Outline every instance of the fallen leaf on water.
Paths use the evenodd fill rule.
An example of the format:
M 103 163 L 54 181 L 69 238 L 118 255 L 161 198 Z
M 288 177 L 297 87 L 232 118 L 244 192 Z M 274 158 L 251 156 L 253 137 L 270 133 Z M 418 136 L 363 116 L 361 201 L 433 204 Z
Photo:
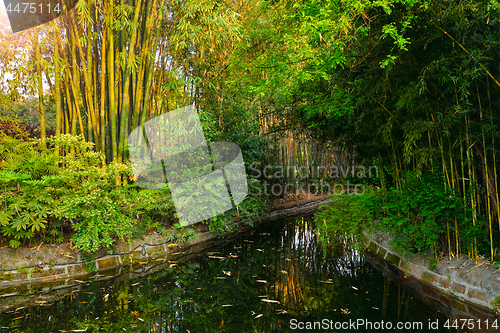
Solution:
M 12 321 L 19 319 L 24 318 L 24 316 L 22 316 L 12 319 Z
M 331 284 L 334 282 L 330 281 L 320 281 L 323 283 L 327 283 Z
M 234 305 L 232 305 L 222 305 L 222 307 L 230 307 Z
M 356 290 L 357 290 L 359 289 L 353 286 L 350 287 Z
M 194 300 L 186 300 L 183 302 L 194 302 Z
M 263 252 L 265 250 L 261 249 L 255 249 L 258 251 Z
M 231 271 L 223 271 L 224 274 L 228 276 L 232 275 L 231 274 Z
M 289 274 L 285 271 L 283 270 L 279 271 L 283 274 Z
M 280 302 L 276 300 L 265 299 L 261 299 L 261 301 L 269 303 L 275 303 L 280 304 Z
M 256 282 L 263 283 L 267 283 L 267 281 L 265 280 L 256 280 Z
M 255 319 L 259 318 L 264 315 L 262 314 L 260 314 L 256 316 Z
M 379 310 L 379 308 L 373 307 L 371 308 L 378 310 Z

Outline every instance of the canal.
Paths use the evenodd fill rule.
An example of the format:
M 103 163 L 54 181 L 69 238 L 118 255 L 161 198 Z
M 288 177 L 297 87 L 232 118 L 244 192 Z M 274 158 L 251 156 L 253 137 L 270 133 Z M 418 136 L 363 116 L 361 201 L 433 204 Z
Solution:
M 83 283 L 77 288 L 69 288 L 62 296 L 55 298 L 49 293 L 32 294 L 30 303 L 0 313 L 0 332 L 170 332 L 229 332 L 423 332 L 470 332 L 466 329 L 444 328 L 448 318 L 434 306 L 426 304 L 409 288 L 400 282 L 390 279 L 371 265 L 365 253 L 361 255 L 341 244 L 324 251 L 317 242 L 311 219 L 302 218 L 263 225 L 240 236 L 222 247 L 210 249 L 185 262 L 164 262 L 161 269 L 150 275 L 146 272 L 126 281 L 114 281 Z M 493 332 L 484 328 L 481 332 Z

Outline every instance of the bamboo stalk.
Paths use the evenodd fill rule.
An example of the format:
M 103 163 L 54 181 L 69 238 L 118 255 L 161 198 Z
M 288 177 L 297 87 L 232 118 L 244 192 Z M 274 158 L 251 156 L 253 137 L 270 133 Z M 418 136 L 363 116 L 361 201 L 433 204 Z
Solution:
M 482 135 L 482 139 L 484 151 L 484 162 L 483 160 L 485 170 L 484 175 L 485 173 L 486 190 L 487 188 L 486 203 L 487 207 L 486 210 L 489 220 L 489 224 L 490 246 L 491 260 L 493 260 L 494 256 L 493 242 L 492 225 L 492 219 L 490 207 L 490 191 L 488 175 L 488 169 L 487 154 L 485 142 L 484 128 L 483 125 L 481 129 Z M 476 89 L 479 106 L 480 111 L 481 115 L 481 122 L 483 119 L 482 112 L 481 101 L 477 84 L 476 85 Z
M 460 134 L 460 153 L 461 165 L 462 185 L 463 195 L 462 193 L 464 212 L 464 218 L 467 218 L 466 199 L 466 191 L 465 180 L 466 180 L 465 176 L 465 172 L 463 156 L 462 139 L 462 134 Z M 470 259 L 470 254 L 469 257 Z
M 449 154 L 450 164 L 452 189 L 452 193 L 455 194 L 455 185 L 454 170 L 453 159 L 451 155 L 451 147 L 449 147 Z M 459 255 L 459 241 L 458 228 L 458 224 L 456 216 L 454 217 L 455 231 L 455 237 L 456 253 L 458 257 Z
M 115 92 L 116 83 L 115 78 L 115 67 L 114 54 L 115 50 L 114 45 L 114 39 L 112 27 L 113 25 L 113 17 L 111 14 L 113 6 L 113 0 L 107 0 L 105 10 L 106 10 L 109 20 L 108 24 L 106 26 L 106 31 L 109 38 L 108 67 L 109 78 L 108 83 L 109 105 L 109 109 L 110 117 L 109 115 L 111 129 L 110 129 L 112 156 L 112 162 L 118 162 L 117 129 L 117 123 L 118 117 L 116 109 Z
M 472 153 L 468 151 L 471 149 L 470 143 L 469 132 L 469 123 L 468 118 L 466 113 L 465 115 L 466 129 L 466 141 L 467 147 L 466 152 L 468 163 L 469 175 L 470 181 L 469 179 L 469 184 L 472 189 L 471 195 L 472 217 L 474 227 L 476 223 L 476 213 L 477 215 L 475 200 L 475 196 L 476 192 L 475 187 L 475 177 L 474 168 L 472 162 Z M 477 262 L 477 241 L 475 236 L 474 238 L 474 242 L 472 250 L 473 257 L 474 255 Z
M 41 56 L 39 38 L 39 26 L 33 28 L 33 45 L 35 53 L 36 67 L 36 83 L 38 94 L 38 105 L 40 117 L 40 134 L 42 139 L 46 138 L 46 126 L 45 113 L 43 101 L 43 90 L 41 62 L 42 61 Z
M 55 133 L 56 137 L 60 136 L 61 130 L 62 121 L 61 116 L 61 89 L 60 85 L 61 81 L 60 76 L 60 68 L 59 64 L 60 60 L 59 56 L 58 35 L 59 27 L 55 19 L 52 24 L 53 41 L 54 55 L 53 62 L 54 60 L 54 71 L 55 91 L 54 93 L 56 113 L 55 118 Z

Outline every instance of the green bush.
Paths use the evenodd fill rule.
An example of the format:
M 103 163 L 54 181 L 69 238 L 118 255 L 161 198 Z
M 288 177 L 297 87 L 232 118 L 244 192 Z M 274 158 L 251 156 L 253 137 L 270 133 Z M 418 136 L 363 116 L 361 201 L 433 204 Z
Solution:
M 139 231 L 145 232 L 156 225 L 151 221 L 163 221 L 162 217 L 173 215 L 173 204 L 168 191 L 152 190 L 140 190 L 134 185 L 116 185 L 116 178 L 132 176 L 130 164 L 120 164 L 102 165 L 103 155 L 92 150 L 92 144 L 68 135 L 63 135 L 58 138 L 52 137 L 45 140 L 34 140 L 22 145 L 20 152 L 15 149 L 15 139 L 3 137 L 3 142 L 9 143 L 0 155 L 3 163 L 0 173 L 0 185 L 4 185 L 0 197 L 1 201 L 0 222 L 2 235 L 8 239 L 12 247 L 20 246 L 24 242 L 31 242 L 38 237 L 43 242 L 62 242 L 66 234 L 73 234 L 72 239 L 76 246 L 85 251 L 94 251 L 103 246 L 108 247 L 116 240 L 136 236 Z M 32 157 L 41 161 L 37 166 L 26 165 Z M 59 147 L 63 151 L 73 151 L 72 154 L 60 155 L 55 147 Z
M 448 222 L 450 233 L 455 230 L 455 219 L 458 224 L 459 236 L 465 249 L 469 247 L 475 238 L 484 240 L 485 236 L 481 228 L 483 222 L 480 218 L 474 227 L 471 219 L 472 209 L 464 204 L 461 198 L 448 187 L 444 185 L 444 179 L 442 174 L 438 172 L 424 172 L 419 176 L 413 172 L 403 173 L 401 189 L 390 188 L 386 193 L 380 190 L 371 194 L 371 211 L 373 217 L 380 220 L 379 226 L 392 234 L 394 238 L 393 245 L 400 250 L 416 253 L 430 249 L 447 252 L 445 237 Z
M 69 235 L 76 247 L 88 252 L 96 251 L 101 247 L 110 247 L 115 241 L 144 235 L 148 231 L 157 230 L 173 239 L 189 240 L 196 236 L 179 227 L 168 231 L 166 227 L 174 225 L 177 221 L 172 199 L 168 190 L 154 190 L 140 189 L 134 184 L 116 185 L 116 179 L 131 177 L 132 173 L 130 163 L 103 165 L 104 156 L 100 153 L 93 151 L 93 144 L 84 142 L 79 138 L 66 135 L 40 140 L 23 141 L 0 134 L 0 234 L 9 241 L 11 248 L 33 242 L 58 243 L 63 242 Z M 231 229 L 235 218 L 248 219 L 262 214 L 268 207 L 267 199 L 264 195 L 256 196 L 254 191 L 259 191 L 260 183 L 249 186 L 250 194 L 237 208 L 215 217 L 208 221 L 210 230 L 220 234 L 226 230 Z M 211 207 L 212 203 L 207 201 L 207 207 Z M 63 155 L 59 152 L 71 152 Z
M 386 192 L 381 189 L 363 194 L 345 197 L 315 214 L 315 221 L 320 234 L 320 241 L 330 243 L 339 242 L 347 237 L 353 237 L 356 248 L 361 249 L 362 244 L 360 235 L 363 230 L 373 227 L 387 231 L 393 238 L 392 244 L 398 251 L 416 253 L 431 249 L 437 252 L 447 252 L 447 226 L 451 235 L 456 230 L 455 221 L 458 227 L 458 233 L 463 252 L 469 250 L 475 239 L 480 250 L 486 251 L 487 236 L 483 228 L 485 221 L 479 216 L 473 226 L 472 219 L 472 208 L 450 189 L 444 185 L 444 179 L 442 174 L 438 172 L 424 172 L 420 175 L 411 172 L 402 172 L 401 189 L 389 188 Z

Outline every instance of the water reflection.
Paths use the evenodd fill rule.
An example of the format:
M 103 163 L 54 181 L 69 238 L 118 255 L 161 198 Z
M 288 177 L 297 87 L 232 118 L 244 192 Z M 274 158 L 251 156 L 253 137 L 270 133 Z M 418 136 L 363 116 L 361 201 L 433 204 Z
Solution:
M 57 301 L 48 294 L 33 298 L 32 304 L 20 309 L 12 309 L 0 313 L 0 332 L 39 332 L 85 330 L 89 332 L 231 332 L 296 332 L 290 324 L 328 322 L 332 329 L 305 329 L 300 332 L 340 332 L 348 330 L 335 329 L 335 323 L 362 320 L 373 323 L 422 322 L 422 329 L 392 329 L 385 332 L 429 332 L 428 323 L 438 320 L 442 327 L 431 332 L 450 332 L 442 326 L 447 318 L 432 306 L 424 304 L 411 291 L 393 282 L 367 262 L 367 257 L 345 247 L 344 242 L 328 249 L 326 258 L 317 243 L 314 229 L 307 218 L 268 225 L 240 237 L 223 247 L 205 253 L 185 263 L 165 262 L 159 272 L 128 281 L 109 281 L 82 285 L 69 291 Z M 357 327 L 356 332 L 373 332 L 374 328 Z

